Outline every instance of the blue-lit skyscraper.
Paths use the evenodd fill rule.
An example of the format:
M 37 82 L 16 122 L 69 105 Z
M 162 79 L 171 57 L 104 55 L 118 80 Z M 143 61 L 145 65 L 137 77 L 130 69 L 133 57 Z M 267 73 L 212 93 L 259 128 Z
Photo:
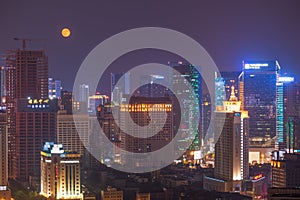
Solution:
M 61 91 L 62 89 L 61 80 L 54 79 L 52 78 L 48 78 L 48 87 L 49 93 L 48 91 L 49 97 L 49 99 L 52 99 L 57 98 L 57 99 L 61 98 Z
M 288 118 L 293 116 L 294 117 L 296 115 L 293 115 L 289 112 L 291 107 L 293 106 L 292 100 L 292 96 L 297 95 L 292 93 L 295 91 L 293 90 L 294 82 L 294 77 L 293 77 L 282 76 L 278 78 L 277 87 L 277 92 L 276 123 L 276 130 L 277 136 L 276 147 L 278 150 L 283 149 L 287 147 L 286 143 L 287 139 L 287 134 L 284 125 L 289 121 Z
M 276 113 L 276 103 L 278 99 L 277 94 L 277 84 L 280 70 L 280 66 L 277 60 L 273 61 L 243 61 L 243 70 L 240 76 L 240 93 L 243 95 L 240 95 L 242 101 L 242 107 L 250 112 L 249 113 L 250 137 L 258 136 L 263 137 L 266 135 L 270 135 L 273 138 L 276 134 L 276 120 L 277 122 Z

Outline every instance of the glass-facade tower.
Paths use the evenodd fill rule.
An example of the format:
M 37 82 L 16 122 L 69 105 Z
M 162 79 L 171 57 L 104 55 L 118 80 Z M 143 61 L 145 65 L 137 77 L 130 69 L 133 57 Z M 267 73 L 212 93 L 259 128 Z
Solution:
M 280 66 L 277 60 L 274 61 L 243 61 L 243 69 L 242 73 L 239 78 L 241 83 L 239 85 L 241 86 L 240 91 L 243 96 L 241 99 L 243 100 L 242 104 L 245 110 L 249 110 L 250 137 L 256 137 L 254 136 L 264 137 L 265 135 L 269 135 L 273 138 L 276 134 L 276 116 L 277 88 L 278 77 L 279 77 Z

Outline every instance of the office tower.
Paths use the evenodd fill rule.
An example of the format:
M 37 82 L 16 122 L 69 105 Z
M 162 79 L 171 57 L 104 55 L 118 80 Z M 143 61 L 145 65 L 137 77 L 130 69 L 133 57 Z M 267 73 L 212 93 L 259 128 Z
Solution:
M 288 117 L 289 116 L 296 116 L 291 114 L 296 112 L 296 110 L 292 111 L 290 108 L 294 106 L 292 102 L 292 95 L 296 96 L 296 92 L 295 94 L 290 94 L 292 93 L 294 78 L 292 77 L 286 77 L 280 76 L 276 84 L 277 88 L 276 95 L 276 133 L 277 137 L 275 145 L 276 149 L 280 150 L 281 149 L 285 149 L 286 147 L 286 132 L 284 129 L 285 124 L 287 123 Z
M 209 135 L 213 135 L 212 132 L 214 130 L 209 130 L 209 124 L 212 123 L 211 117 L 212 111 L 213 108 L 211 104 L 210 96 L 207 92 L 207 94 L 203 95 L 202 100 L 202 118 L 203 136 L 203 147 L 205 152 L 207 152 L 211 150 L 209 147 L 210 147 L 211 143 L 209 140 Z
M 240 84 L 240 93 L 244 95 L 240 98 L 242 101 L 242 108 L 249 111 L 249 115 L 250 137 L 258 136 L 263 137 L 270 135 L 272 139 L 276 134 L 276 96 L 277 88 L 276 84 L 278 79 L 279 74 L 280 66 L 277 60 L 273 61 L 264 61 L 260 62 L 250 61 L 243 61 L 243 70 L 239 78 L 241 83 Z
M 64 150 L 62 144 L 56 144 L 53 142 L 46 142 L 43 147 L 42 151 L 40 151 L 41 179 L 41 190 L 40 194 L 47 198 L 54 199 L 74 199 L 83 200 L 83 195 L 81 191 L 80 174 L 80 154 L 73 151 L 68 151 Z
M 127 95 L 130 94 L 131 90 L 130 77 L 130 73 L 112 73 L 111 76 L 111 102 L 117 103 L 119 104 L 121 103 L 121 99 L 123 95 Z M 119 84 L 116 83 L 120 82 L 119 83 Z
M 107 103 L 109 99 L 110 98 L 106 95 L 101 95 L 98 91 L 95 95 L 89 96 L 88 106 L 88 110 L 89 114 L 96 114 L 97 110 L 97 108 L 99 105 L 103 105 Z
M 59 111 L 57 115 L 57 129 L 56 140 L 58 143 L 63 145 L 65 150 L 71 150 L 75 151 L 81 155 L 82 156 L 84 155 L 85 151 L 85 145 L 89 145 L 89 116 L 86 114 L 78 114 L 74 115 L 70 114 L 67 114 L 66 111 Z M 76 125 L 75 123 L 76 120 Z
M 216 110 L 221 110 L 223 106 L 223 103 L 226 99 L 225 85 L 225 81 L 223 77 L 217 77 L 217 75 L 214 76 L 216 76 L 215 79 L 215 106 L 214 106 Z
M 272 157 L 271 165 L 272 167 L 272 187 L 295 188 L 299 188 L 300 186 L 300 170 L 299 172 L 300 164 L 300 154 L 298 153 L 286 153 L 282 151 L 274 151 Z
M 239 75 L 242 73 L 239 71 L 223 71 L 219 73 L 221 74 L 221 76 L 223 79 L 225 83 L 225 88 L 226 98 L 224 99 L 229 99 L 231 94 L 231 87 L 234 86 L 235 90 L 235 94 L 238 98 L 239 94 L 238 92 L 239 84 Z
M 49 99 L 52 99 L 57 98 L 57 99 L 61 98 L 61 91 L 62 89 L 61 80 L 54 79 L 52 78 L 48 78 L 48 87 Z
M 248 112 L 240 109 L 241 103 L 235 95 L 235 90 L 233 86 L 231 94 L 229 101 L 223 101 L 223 110 L 215 111 L 215 121 L 214 125 L 217 132 L 221 132 L 220 137 L 215 139 L 215 161 L 214 178 L 209 177 L 205 177 L 204 183 L 204 187 L 209 190 L 214 190 L 224 192 L 235 191 L 242 192 L 242 180 L 246 179 L 249 175 L 248 164 L 248 135 L 249 133 Z M 224 117 L 225 118 L 224 125 L 223 122 Z
M 118 162 L 117 163 L 121 161 L 120 154 L 118 148 L 121 148 L 121 138 L 120 129 L 117 122 L 119 121 L 119 117 L 115 111 L 115 119 L 113 115 L 113 110 L 115 109 L 119 109 L 119 107 L 112 104 L 107 104 L 102 106 L 100 105 L 98 108 L 97 119 L 103 132 L 112 144 L 113 142 L 114 147 L 111 152 L 101 152 L 101 153 L 106 155 L 110 155 L 114 162 Z M 98 140 L 98 144 L 99 146 L 99 142 Z
M 5 72 L 5 68 L 6 67 L 2 66 L 0 68 L 0 91 L 1 105 L 5 104 L 3 103 L 5 102 L 3 102 L 6 95 L 6 85 Z
M 289 153 L 298 152 L 299 154 L 300 150 L 300 118 L 298 117 L 288 117 L 287 121 L 285 124 L 285 135 L 286 151 Z
M 8 51 L 6 58 L 6 71 L 5 75 L 6 81 L 6 98 L 8 129 L 8 149 L 9 171 L 9 176 L 13 178 L 17 176 L 13 172 L 13 168 L 17 167 L 15 156 L 15 152 L 17 148 L 15 138 L 16 134 L 15 107 L 15 99 L 21 98 L 44 99 L 48 98 L 48 61 L 44 51 L 42 50 L 22 50 L 18 49 Z
M 190 150 L 198 150 L 201 148 L 202 132 L 200 131 L 202 128 L 201 124 L 202 102 L 202 84 L 200 72 L 195 67 L 190 64 L 179 62 L 172 63 L 174 62 L 168 64 L 173 67 L 174 70 L 178 71 L 181 74 L 179 75 L 175 73 L 173 75 L 173 87 L 176 97 L 180 99 L 184 99 L 182 111 L 181 115 L 184 123 L 184 128 L 181 128 L 182 134 L 187 135 L 187 140 L 193 141 L 190 147 Z M 199 123 L 197 124 L 195 123 L 193 114 L 199 111 Z M 193 99 L 192 93 L 186 89 L 188 84 L 189 84 L 194 91 L 195 97 L 197 99 Z
M 88 108 L 88 104 L 89 90 L 89 85 L 84 84 L 80 84 L 79 87 L 79 97 L 78 101 L 81 102 L 85 103 L 85 107 Z
M 65 110 L 67 114 L 72 114 L 73 102 L 73 93 L 71 92 L 65 91 L 65 90 L 61 92 L 61 98 L 60 103 L 59 107 L 60 105 L 60 110 Z
M 17 166 L 13 169 L 16 175 L 16 178 L 22 181 L 28 181 L 30 176 L 35 177 L 39 177 L 40 163 L 40 149 L 44 142 L 51 140 L 51 141 L 55 141 L 56 131 L 56 118 L 58 107 L 57 100 L 41 99 L 17 99 L 16 104 L 16 136 L 15 134 L 16 142 L 16 160 Z
M 157 150 L 163 147 L 167 144 L 172 140 L 174 136 L 173 131 L 173 111 L 172 102 L 168 97 L 162 98 L 154 98 L 136 97 L 132 97 L 129 101 L 123 102 L 120 106 L 120 116 L 119 123 L 121 130 L 126 130 L 128 132 L 125 133 L 121 131 L 121 148 L 129 152 L 137 153 L 141 153 L 152 152 Z M 160 164 L 158 163 L 148 163 L 147 158 L 141 154 L 141 158 L 140 162 L 135 163 L 131 163 L 134 167 L 138 167 Z M 148 136 L 147 138 L 139 137 L 133 137 L 132 135 L 139 133 L 143 136 Z M 129 113 L 134 123 L 130 123 L 130 120 L 128 116 L 128 112 Z M 164 124 L 158 123 L 166 117 L 166 120 Z M 149 126 L 145 131 L 144 126 Z M 158 133 L 152 136 L 153 132 Z M 163 127 L 162 129 L 158 129 L 157 127 Z M 152 122 L 150 124 L 150 116 Z
M 1 173 L 0 180 L 0 187 L 3 186 L 7 186 L 8 182 L 8 149 L 7 144 L 8 146 L 7 135 L 7 129 L 6 114 L 5 110 L 0 110 L 0 151 L 0 175 Z M 0 198 L 1 200 L 1 195 Z

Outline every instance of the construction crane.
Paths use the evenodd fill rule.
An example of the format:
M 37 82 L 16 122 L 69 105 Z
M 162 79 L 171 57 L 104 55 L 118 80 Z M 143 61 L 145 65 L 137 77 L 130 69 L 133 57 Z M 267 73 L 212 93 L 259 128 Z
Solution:
M 21 40 L 22 42 L 22 47 L 24 51 L 26 48 L 26 42 L 29 41 L 33 41 L 31 39 L 21 38 L 14 38 L 14 40 L 19 41 Z

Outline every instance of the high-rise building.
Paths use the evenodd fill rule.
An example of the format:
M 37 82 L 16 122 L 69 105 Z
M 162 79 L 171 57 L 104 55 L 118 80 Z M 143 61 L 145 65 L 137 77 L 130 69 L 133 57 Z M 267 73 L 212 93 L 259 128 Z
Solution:
M 300 154 L 298 153 L 286 153 L 282 151 L 276 151 L 274 152 L 273 152 L 271 164 L 272 168 L 272 187 L 291 188 L 299 188 L 300 186 L 300 170 L 299 172 L 300 164 Z
M 42 50 L 22 50 L 18 49 L 8 51 L 6 58 L 6 71 L 5 75 L 6 81 L 6 98 L 8 129 L 8 149 L 9 171 L 9 176 L 13 178 L 17 175 L 13 174 L 14 170 L 17 166 L 15 154 L 17 148 L 15 139 L 16 135 L 15 107 L 15 100 L 19 98 L 27 98 L 29 97 L 33 99 L 44 99 L 48 98 L 48 61 L 44 51 Z
M 128 95 L 131 91 L 130 77 L 130 73 L 112 73 L 111 76 L 111 102 L 112 102 L 120 104 L 123 95 Z M 119 83 L 119 84 L 116 83 L 120 82 Z
M 157 150 L 163 147 L 171 141 L 174 137 L 173 132 L 173 112 L 172 101 L 168 98 L 154 98 L 136 97 L 132 97 L 130 101 L 124 102 L 120 105 L 120 118 L 119 123 L 121 130 L 125 130 L 126 132 L 121 131 L 121 148 L 129 152 L 137 153 L 141 153 L 152 152 Z M 148 163 L 147 158 L 141 154 L 141 159 L 139 163 L 132 163 L 134 167 L 140 167 L 144 165 L 156 164 L 158 163 Z M 165 118 L 166 116 L 166 120 L 164 124 L 160 124 L 161 119 Z M 143 137 L 134 137 L 133 135 L 137 133 L 142 135 Z M 131 123 L 131 120 L 128 116 L 128 112 L 129 113 L 134 123 Z M 161 129 L 157 129 L 157 127 L 164 127 Z M 152 136 L 154 130 L 156 134 Z M 143 128 L 148 125 L 147 129 Z M 149 122 L 151 118 L 152 123 Z M 147 138 L 143 138 L 146 136 L 148 136 Z
M 48 87 L 49 99 L 53 99 L 55 98 L 60 99 L 61 97 L 61 91 L 62 89 L 61 80 L 54 79 L 52 78 L 48 78 Z
M 242 102 L 242 108 L 249 111 L 250 137 L 258 136 L 263 137 L 269 135 L 273 138 L 276 134 L 276 117 L 277 85 L 278 78 L 279 76 L 280 66 L 277 60 L 273 61 L 263 61 L 259 62 L 251 61 L 243 61 L 243 70 L 239 78 L 240 82 L 240 98 Z
M 15 157 L 16 157 L 17 164 L 15 168 L 13 168 L 16 178 L 22 181 L 28 181 L 30 176 L 35 177 L 39 177 L 40 169 L 40 149 L 44 142 L 51 140 L 51 141 L 55 141 L 56 131 L 56 118 L 58 107 L 57 100 L 41 99 L 18 99 L 16 102 L 16 125 L 16 133 L 15 137 L 16 141 Z
M 86 114 L 75 114 L 77 115 L 68 114 L 64 111 L 59 111 L 57 115 L 57 122 L 56 139 L 57 143 L 61 144 L 63 145 L 65 150 L 70 150 L 75 151 L 81 155 L 82 156 L 83 156 L 85 152 L 85 148 L 84 147 L 89 144 L 89 116 Z M 76 125 L 74 121 L 74 119 L 76 121 Z
M 8 146 L 7 135 L 7 129 L 6 114 L 5 110 L 0 110 L 0 150 L 0 175 L 1 173 L 0 180 L 0 186 L 7 186 L 8 180 L 8 149 L 7 144 Z
M 204 182 L 204 188 L 210 190 L 214 190 L 224 192 L 230 192 L 234 191 L 241 192 L 242 190 L 242 180 L 246 179 L 249 175 L 248 162 L 248 137 L 249 131 L 248 112 L 240 109 L 241 101 L 239 101 L 235 95 L 235 90 L 233 86 L 231 94 L 229 101 L 223 101 L 223 110 L 215 111 L 215 121 L 214 125 L 216 131 L 221 133 L 219 138 L 215 138 L 215 162 L 214 177 L 205 177 Z M 225 121 L 222 120 L 225 118 Z
M 2 66 L 0 68 L 0 95 L 1 103 L 0 105 L 3 105 L 4 102 L 2 101 L 6 101 L 4 99 L 6 95 L 6 85 L 5 72 L 5 68 L 6 67 Z
M 276 97 L 276 133 L 277 137 L 275 145 L 276 149 L 280 150 L 281 149 L 285 149 L 286 147 L 286 131 L 284 127 L 288 120 L 288 117 L 297 116 L 291 113 L 295 114 L 296 110 L 291 110 L 292 107 L 296 105 L 292 102 L 293 97 L 291 96 L 297 96 L 295 92 L 295 94 L 290 94 L 296 91 L 293 91 L 294 82 L 294 78 L 292 77 L 285 77 L 281 76 L 280 78 L 279 76 L 276 86 L 277 86 Z
M 173 73 L 173 89 L 176 96 L 178 98 L 184 99 L 182 111 L 184 111 L 181 114 L 184 125 L 180 130 L 184 133 L 179 133 L 186 135 L 186 139 L 193 141 L 190 147 L 190 150 L 199 150 L 201 147 L 202 133 L 201 131 L 202 127 L 201 123 L 202 103 L 202 86 L 201 75 L 195 66 L 193 66 L 190 64 L 179 62 L 169 62 L 170 66 L 172 66 L 174 70 L 178 71 L 181 74 Z M 199 122 L 198 124 L 194 122 L 194 116 L 193 116 L 195 112 L 199 112 Z M 194 100 L 192 93 L 186 89 L 189 84 L 194 91 L 195 98 Z M 184 152 L 187 149 L 183 149 Z
M 86 108 L 88 108 L 88 104 L 89 90 L 89 85 L 84 84 L 80 84 L 79 87 L 79 99 L 77 99 L 81 102 L 84 102 L 86 104 Z
M 61 92 L 60 109 L 61 110 L 65 110 L 67 114 L 72 114 L 73 104 L 73 93 L 71 92 L 65 91 L 65 90 Z
M 72 199 L 83 200 L 83 195 L 81 191 L 80 176 L 80 154 L 73 151 L 65 151 L 62 144 L 56 144 L 52 142 L 46 142 L 43 147 L 42 151 L 40 152 L 41 174 L 41 190 L 40 194 L 47 198 L 56 199 Z

